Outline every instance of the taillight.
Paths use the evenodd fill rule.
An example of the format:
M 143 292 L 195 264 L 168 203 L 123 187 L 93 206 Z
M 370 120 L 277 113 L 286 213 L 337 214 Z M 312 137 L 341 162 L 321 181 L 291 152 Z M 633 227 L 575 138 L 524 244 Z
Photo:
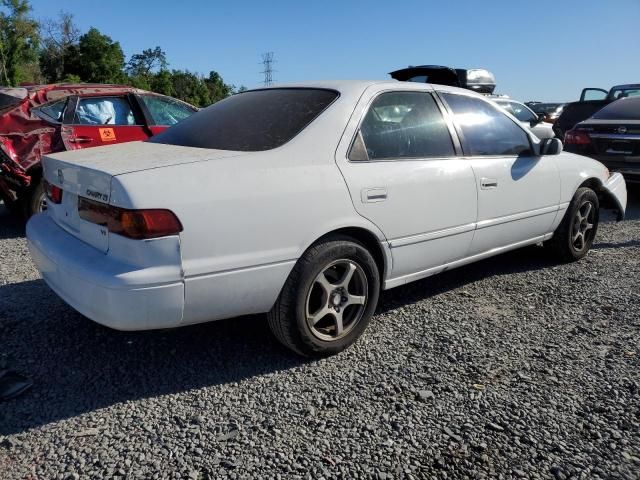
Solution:
M 579 130 L 570 130 L 565 133 L 564 142 L 565 144 L 582 145 L 586 145 L 591 143 L 591 140 L 589 136 L 586 132 Z
M 55 204 L 60 204 L 62 201 L 63 190 L 55 185 L 51 184 L 44 179 L 44 187 L 46 195 L 49 201 Z
M 78 202 L 78 211 L 80 218 L 89 222 L 107 227 L 108 231 L 132 239 L 149 239 L 178 234 L 183 229 L 180 222 L 172 211 L 164 209 L 149 209 L 133 210 L 121 208 L 79 197 Z

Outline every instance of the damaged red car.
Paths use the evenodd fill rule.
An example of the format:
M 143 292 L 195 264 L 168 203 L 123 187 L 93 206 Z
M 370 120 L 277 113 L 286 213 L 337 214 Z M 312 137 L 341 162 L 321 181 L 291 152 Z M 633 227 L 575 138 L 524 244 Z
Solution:
M 55 84 L 10 88 L 0 87 L 0 197 L 10 210 L 30 216 L 46 209 L 46 197 L 42 181 L 41 158 L 48 153 L 86 148 L 147 139 L 196 112 L 197 108 L 179 100 L 127 86 L 88 84 Z

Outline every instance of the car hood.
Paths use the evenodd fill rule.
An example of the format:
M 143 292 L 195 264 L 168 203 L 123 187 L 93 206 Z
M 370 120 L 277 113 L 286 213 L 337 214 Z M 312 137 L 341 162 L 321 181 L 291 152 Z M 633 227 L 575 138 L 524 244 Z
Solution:
M 207 161 L 252 154 L 248 152 L 243 152 L 223 150 L 216 150 L 163 144 L 147 142 L 131 142 L 119 144 L 73 151 L 54 153 L 46 155 L 46 158 L 54 160 L 54 163 L 62 162 L 106 173 L 113 176 L 139 171 L 197 162 Z

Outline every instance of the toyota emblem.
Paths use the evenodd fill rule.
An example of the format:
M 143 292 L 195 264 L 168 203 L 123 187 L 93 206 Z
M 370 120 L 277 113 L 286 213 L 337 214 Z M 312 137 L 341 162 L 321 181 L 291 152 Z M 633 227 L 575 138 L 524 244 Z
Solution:
M 618 131 L 619 134 L 623 134 L 627 133 L 627 127 L 622 126 L 620 127 L 619 127 L 617 131 Z

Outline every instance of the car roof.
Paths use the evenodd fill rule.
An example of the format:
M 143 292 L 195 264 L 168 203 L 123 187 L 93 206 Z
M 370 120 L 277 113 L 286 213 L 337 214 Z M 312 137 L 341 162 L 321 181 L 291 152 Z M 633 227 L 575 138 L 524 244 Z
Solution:
M 624 89 L 640 88 L 640 83 L 636 83 L 632 84 L 628 84 L 618 85 L 612 87 L 611 90 Z
M 436 84 L 390 80 L 327 80 L 325 81 L 312 81 L 296 83 L 290 83 L 276 84 L 266 87 L 259 87 L 246 91 L 255 91 L 267 89 L 298 88 L 314 88 L 335 90 L 342 93 L 358 94 L 371 87 L 374 87 L 379 90 L 416 90 L 431 91 L 435 90 L 447 92 L 453 92 L 486 99 L 486 95 L 479 94 L 471 90 L 463 88 L 444 85 Z

